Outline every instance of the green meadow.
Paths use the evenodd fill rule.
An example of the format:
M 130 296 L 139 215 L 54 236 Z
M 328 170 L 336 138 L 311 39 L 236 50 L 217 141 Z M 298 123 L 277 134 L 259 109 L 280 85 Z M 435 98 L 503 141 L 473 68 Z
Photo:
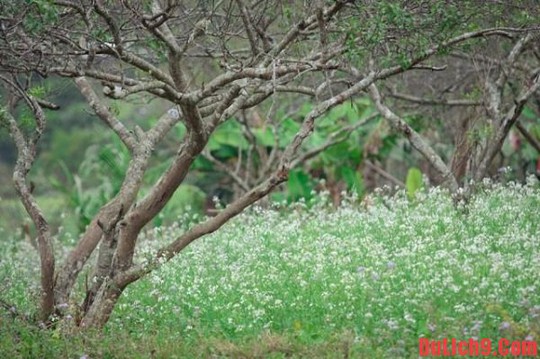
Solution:
M 1 229 L 0 276 L 0 298 L 7 303 L 18 303 L 19 307 L 2 311 L 0 319 L 0 358 L 410 358 L 418 358 L 418 338 L 482 338 L 538 341 L 540 337 L 540 187 L 532 180 L 527 185 L 486 183 L 468 203 L 455 204 L 445 191 L 438 189 L 418 193 L 413 201 L 402 192 L 388 196 L 382 192 L 361 201 L 353 196 L 346 199 L 341 207 L 333 209 L 324 193 L 311 201 L 267 208 L 253 208 L 225 225 L 220 231 L 196 241 L 176 258 L 126 290 L 103 333 L 79 332 L 62 329 L 40 330 L 26 322 L 33 320 L 38 289 L 38 258 L 30 244 L 14 234 Z M 137 260 L 142 263 L 178 232 L 201 219 L 194 215 L 179 215 L 172 226 L 148 229 L 142 238 Z M 56 236 L 56 249 L 61 256 L 69 250 L 70 234 L 61 228 Z

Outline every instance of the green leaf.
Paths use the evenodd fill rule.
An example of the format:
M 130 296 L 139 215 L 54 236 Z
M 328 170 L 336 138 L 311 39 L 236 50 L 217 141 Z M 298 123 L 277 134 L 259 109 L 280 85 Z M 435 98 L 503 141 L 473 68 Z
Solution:
M 265 147 L 273 147 L 275 142 L 273 134 L 271 129 L 269 128 L 256 128 L 252 130 L 259 144 L 263 145 Z
M 406 180 L 406 184 L 407 194 L 410 200 L 414 199 L 417 191 L 423 189 L 423 182 L 422 173 L 417 167 L 413 167 L 408 170 Z
M 522 114 L 525 118 L 533 120 L 535 120 L 537 119 L 537 115 L 535 113 L 529 106 L 525 106 L 522 112 Z
M 286 118 L 281 124 L 281 126 L 279 134 L 280 136 L 279 141 L 280 147 L 284 147 L 289 144 L 291 140 L 294 136 L 299 130 L 301 126 L 299 123 L 290 118 Z
M 295 201 L 304 198 L 308 201 L 311 197 L 311 193 L 313 188 L 311 181 L 310 176 L 302 170 L 294 170 L 290 172 L 288 182 L 287 182 L 289 197 L 288 195 L 290 201 Z
M 363 181 L 362 175 L 357 171 L 350 167 L 341 167 L 340 172 L 340 176 L 345 183 L 347 184 L 347 188 L 352 191 L 355 191 L 358 195 L 362 194 L 364 190 Z
M 216 150 L 225 145 L 233 147 L 238 149 L 245 150 L 249 147 L 249 144 L 245 137 L 244 137 L 241 125 L 237 121 L 230 120 L 221 125 L 213 134 L 210 140 L 208 145 L 210 150 Z

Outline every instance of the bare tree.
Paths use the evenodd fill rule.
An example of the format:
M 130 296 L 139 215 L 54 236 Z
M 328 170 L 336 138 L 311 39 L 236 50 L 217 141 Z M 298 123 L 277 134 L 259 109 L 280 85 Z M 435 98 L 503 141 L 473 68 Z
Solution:
M 78 311 L 80 327 L 103 327 L 124 289 L 175 256 L 196 239 L 213 232 L 285 181 L 291 168 L 321 151 L 302 152 L 301 147 L 316 125 L 317 119 L 329 110 L 369 89 L 381 113 L 398 127 L 444 176 L 450 172 L 423 140 L 383 104 L 375 83 L 410 70 L 430 68 L 429 59 L 442 51 L 479 38 L 524 36 L 515 52 L 533 39 L 525 28 L 482 28 L 469 32 L 458 23 L 443 37 L 435 37 L 420 47 L 393 49 L 396 37 L 406 39 L 421 33 L 425 24 L 411 22 L 406 31 L 393 23 L 392 11 L 397 11 L 392 2 L 384 2 L 384 9 L 370 1 L 345 0 L 304 2 L 270 1 L 104 1 L 47 1 L 2 3 L 0 44 L 2 80 L 11 95 L 0 113 L 1 122 L 6 124 L 19 152 L 14 178 L 17 191 L 37 229 L 42 278 L 41 320 L 47 321 L 53 314 L 62 317 L 70 310 Z M 97 213 L 63 263 L 56 267 L 49 227 L 29 188 L 28 173 L 36 156 L 36 146 L 47 122 L 42 108 L 55 106 L 28 93 L 37 77 L 58 76 L 71 78 L 97 116 L 124 144 L 132 155 L 121 188 Z M 211 158 L 205 148 L 215 129 L 234 116 L 267 102 L 293 95 L 308 96 L 314 103 L 313 109 L 303 118 L 299 131 L 284 149 L 271 152 L 260 172 L 250 180 L 236 178 L 244 193 L 214 216 L 181 233 L 146 263 L 135 263 L 134 258 L 140 231 L 162 210 L 186 176 L 193 161 L 201 154 Z M 128 127 L 109 109 L 109 101 L 122 100 L 142 93 L 168 101 L 171 107 L 151 128 Z M 170 165 L 144 196 L 140 194 L 144 176 L 158 147 L 168 133 L 181 121 L 187 129 Z M 494 119 L 504 122 L 494 141 L 500 142 L 538 82 L 536 77 L 533 87 L 524 90 L 514 108 L 505 111 L 493 106 Z M 97 255 L 91 285 L 86 290 L 83 303 L 71 306 L 76 281 L 94 251 Z M 21 101 L 32 110 L 35 118 L 34 130 L 30 133 L 22 128 L 14 115 L 16 104 Z M 500 103 L 495 91 L 501 91 L 506 75 L 494 82 L 493 105 Z M 425 8 L 408 9 L 413 19 L 422 19 Z M 436 11 L 435 21 L 441 16 L 439 2 L 428 2 Z M 384 19 L 389 31 L 377 29 Z M 457 189 L 456 180 L 449 178 L 450 188 Z M 338 137 L 337 133 L 325 146 L 330 146 Z M 250 124 L 245 120 L 245 129 L 249 137 Z M 493 150 L 489 150 L 483 158 L 491 158 Z M 104 96 L 95 92 L 100 86 Z M 359 123 L 343 131 L 352 131 Z M 509 66 L 515 62 L 509 57 Z
M 430 69 L 441 73 L 436 76 L 408 73 L 402 82 L 395 81 L 383 91 L 387 98 L 393 99 L 396 107 L 394 111 L 384 104 L 383 96 L 374 84 L 370 88 L 371 97 L 381 113 L 389 122 L 409 139 L 411 143 L 437 171 L 440 179 L 454 191 L 460 186 L 468 184 L 468 180 L 480 181 L 489 174 L 494 158 L 499 154 L 511 128 L 515 125 L 520 132 L 527 131 L 519 122 L 525 104 L 537 94 L 540 87 L 540 62 L 538 42 L 540 34 L 537 28 L 529 31 L 521 31 L 504 35 L 502 41 L 489 41 L 472 52 L 455 51 L 444 57 L 439 57 L 438 62 L 445 65 Z M 428 117 L 435 107 L 448 123 L 444 128 L 453 136 L 453 153 L 448 164 L 437 154 L 429 140 L 414 131 L 404 118 L 395 113 L 405 110 L 405 103 L 409 114 L 413 105 L 416 112 Z M 523 134 L 534 147 L 536 141 L 529 133 Z M 396 87 L 407 88 L 407 93 L 399 92 Z

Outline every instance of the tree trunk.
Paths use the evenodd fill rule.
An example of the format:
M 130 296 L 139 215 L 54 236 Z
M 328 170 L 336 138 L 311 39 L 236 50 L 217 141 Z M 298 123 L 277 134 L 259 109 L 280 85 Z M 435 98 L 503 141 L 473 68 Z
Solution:
M 462 186 L 466 177 L 472 148 L 469 129 L 470 129 L 470 118 L 467 117 L 460 120 L 454 140 L 454 145 L 455 149 L 451 161 L 451 170 L 458 184 Z
M 98 329 L 102 329 L 109 319 L 111 314 L 125 287 L 121 287 L 113 280 L 106 278 L 96 294 L 92 303 L 84 315 L 80 324 L 80 328 L 89 329 L 93 328 Z

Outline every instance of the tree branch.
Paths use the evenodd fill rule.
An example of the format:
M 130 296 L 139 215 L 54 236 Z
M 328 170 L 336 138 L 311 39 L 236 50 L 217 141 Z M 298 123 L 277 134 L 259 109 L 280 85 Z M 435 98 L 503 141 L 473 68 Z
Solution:
M 462 99 L 454 99 L 456 100 L 448 99 L 430 99 L 394 92 L 392 90 L 389 96 L 397 99 L 419 104 L 421 105 L 438 106 L 451 106 L 455 107 L 468 106 L 479 106 L 483 105 L 483 101 L 478 101 Z
M 121 121 L 120 121 L 111 113 L 107 107 L 102 104 L 99 98 L 92 88 L 86 77 L 78 77 L 74 80 L 81 93 L 86 99 L 89 105 L 103 122 L 116 133 L 116 134 L 132 154 L 136 145 L 136 139 L 126 128 Z
M 406 187 L 405 183 L 404 183 L 380 167 L 368 160 L 364 160 L 366 161 L 364 163 L 380 175 L 398 186 L 402 188 Z
M 203 156 L 215 165 L 216 165 L 218 169 L 225 173 L 229 176 L 246 192 L 250 190 L 250 189 L 247 183 L 239 176 L 238 176 L 236 172 L 220 161 L 213 157 L 209 151 L 203 151 L 202 154 Z
M 305 138 L 312 132 L 315 119 L 330 109 L 342 103 L 367 87 L 374 81 L 375 73 L 370 73 L 367 77 L 360 81 L 356 85 L 321 103 L 306 116 L 299 131 L 283 153 L 278 167 L 274 173 L 264 182 L 239 198 L 214 217 L 196 226 L 178 238 L 171 244 L 159 250 L 154 260 L 149 264 L 142 266 L 125 267 L 123 271 L 117 274 L 113 281 L 121 288 L 145 275 L 172 258 L 183 249 L 195 240 L 218 229 L 225 223 L 261 198 L 265 196 L 274 188 L 287 179 L 289 168 L 294 156 Z
M 248 12 L 242 0 L 236 0 L 237 6 L 239 7 L 241 16 L 246 32 L 250 45 L 253 56 L 256 56 L 259 52 L 256 41 L 256 37 L 253 31 L 253 26 Z
M 300 164 L 304 163 L 308 160 L 316 156 L 327 149 L 337 144 L 347 140 L 354 131 L 360 127 L 365 125 L 380 115 L 376 112 L 364 119 L 348 126 L 346 126 L 335 132 L 330 135 L 325 143 L 304 153 L 300 156 L 294 159 L 291 163 L 291 168 L 294 168 Z
M 516 122 L 515 126 L 519 131 L 526 139 L 529 143 L 530 145 L 536 149 L 536 151 L 540 153 L 540 143 L 520 122 Z
M 370 94 L 373 101 L 381 115 L 390 122 L 390 123 L 395 129 L 404 134 L 414 148 L 418 150 L 437 171 L 442 176 L 444 183 L 452 192 L 456 192 L 459 186 L 456 180 L 448 167 L 440 157 L 424 139 L 411 127 L 403 120 L 382 103 L 381 96 L 375 84 L 371 84 L 369 88 Z
M 34 197 L 30 188 L 27 182 L 27 176 L 36 157 L 36 146 L 44 130 L 46 122 L 44 113 L 36 100 L 29 96 L 14 82 L 2 76 L 1 79 L 5 82 L 15 91 L 19 93 L 33 112 L 36 122 L 36 128 L 34 131 L 34 138 L 31 140 L 27 140 L 13 117 L 6 108 L 0 106 L 0 123 L 7 123 L 10 135 L 16 146 L 18 153 L 17 159 L 13 173 L 13 179 L 16 190 L 24 206 L 26 211 L 32 220 L 38 233 L 38 247 L 40 259 L 41 288 L 40 319 L 43 321 L 47 321 L 54 310 L 54 289 L 55 259 L 51 235 L 49 225 L 42 211 Z
M 499 122 L 499 125 L 493 138 L 489 145 L 486 149 L 476 172 L 474 175 L 474 179 L 478 181 L 484 178 L 488 172 L 488 168 L 500 149 L 510 129 L 518 120 L 528 99 L 540 88 L 540 68 L 533 70 L 529 77 L 531 80 L 531 84 L 523 86 L 521 92 L 508 112 L 503 116 Z

